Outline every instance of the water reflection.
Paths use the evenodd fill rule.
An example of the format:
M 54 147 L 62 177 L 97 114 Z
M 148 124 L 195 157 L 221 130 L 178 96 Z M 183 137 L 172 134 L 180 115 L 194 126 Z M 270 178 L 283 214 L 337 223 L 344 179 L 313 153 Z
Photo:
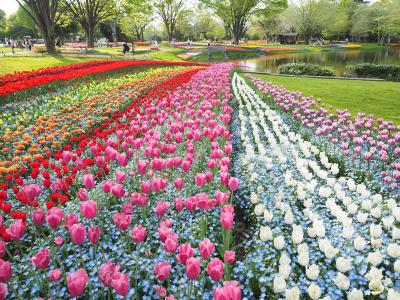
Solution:
M 339 76 L 344 75 L 347 66 L 362 63 L 389 64 L 400 64 L 400 47 L 395 48 L 367 49 L 336 50 L 334 51 L 314 52 L 288 53 L 272 53 L 256 58 L 241 59 L 235 60 L 249 70 L 255 71 L 276 73 L 280 65 L 289 63 L 300 62 L 312 63 L 332 67 Z

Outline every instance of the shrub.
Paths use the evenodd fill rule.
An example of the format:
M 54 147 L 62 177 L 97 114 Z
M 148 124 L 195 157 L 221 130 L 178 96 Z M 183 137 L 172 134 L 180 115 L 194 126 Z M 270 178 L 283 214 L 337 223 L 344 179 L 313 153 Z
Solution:
M 375 78 L 396 81 L 400 81 L 400 65 L 381 65 L 377 64 L 363 63 L 364 64 L 359 64 L 351 66 L 347 68 L 347 76 L 350 76 L 362 78 Z
M 333 69 L 326 67 L 324 67 L 319 65 L 303 63 L 289 63 L 291 64 L 287 64 L 279 66 L 278 71 L 279 74 L 300 75 L 321 76 L 335 76 Z

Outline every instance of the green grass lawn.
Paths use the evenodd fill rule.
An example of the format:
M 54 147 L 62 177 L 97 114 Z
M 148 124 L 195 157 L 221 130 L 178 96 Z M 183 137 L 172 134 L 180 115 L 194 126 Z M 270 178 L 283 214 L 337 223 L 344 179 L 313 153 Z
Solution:
M 18 71 L 23 71 L 36 69 L 46 67 L 63 65 L 83 62 L 97 60 L 104 58 L 93 58 L 63 57 L 43 56 L 45 57 L 0 57 L 0 75 L 11 73 Z
M 181 58 L 177 57 L 177 54 L 187 51 L 185 49 L 179 48 L 174 48 L 161 46 L 161 50 L 159 51 L 150 52 L 149 56 L 150 58 L 155 60 L 172 61 L 183 61 Z
M 378 117 L 382 117 L 386 120 L 392 121 L 396 124 L 400 125 L 400 83 L 395 82 L 377 81 L 344 80 L 330 79 L 299 78 L 278 76 L 262 75 L 256 75 L 254 76 L 267 81 L 272 81 L 275 85 L 283 86 L 291 91 L 301 91 L 304 96 L 314 96 L 314 98 L 321 98 L 328 108 L 331 106 L 335 109 L 347 109 L 354 115 L 359 112 L 373 114 Z

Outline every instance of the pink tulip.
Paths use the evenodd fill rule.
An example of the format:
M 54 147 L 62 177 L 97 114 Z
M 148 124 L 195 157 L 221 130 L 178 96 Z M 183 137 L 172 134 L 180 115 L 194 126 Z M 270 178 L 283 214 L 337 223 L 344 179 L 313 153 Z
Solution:
M 113 277 L 115 273 L 118 273 L 120 269 L 120 265 L 118 264 L 114 264 L 110 262 L 106 262 L 100 267 L 99 272 L 99 277 L 104 286 L 107 287 L 111 286 L 112 280 Z
M 86 174 L 82 176 L 81 181 L 82 179 L 82 184 L 88 189 L 90 190 L 91 189 L 94 187 L 94 175 L 92 174 Z
M 99 226 L 93 226 L 88 229 L 88 238 L 90 242 L 91 243 L 96 245 L 99 240 L 101 232 L 101 230 Z
M 75 272 L 72 273 L 67 276 L 67 287 L 69 292 L 72 297 L 76 297 L 82 294 L 83 293 L 88 279 L 88 275 L 84 269 L 80 268 Z
M 219 281 L 222 278 L 224 270 L 224 263 L 218 258 L 214 258 L 208 263 L 207 268 L 207 272 L 210 277 L 215 281 Z
M 182 179 L 183 178 L 178 178 L 174 180 L 174 184 L 177 189 L 180 190 L 183 188 L 184 183 Z
M 61 236 L 56 236 L 58 237 L 54 238 L 53 242 L 59 247 L 62 245 L 64 240 L 63 239 Z
M 136 192 L 134 193 L 133 193 L 130 200 L 131 204 L 136 205 L 140 207 L 142 207 L 146 205 L 147 203 L 147 196 L 145 194 L 141 194 Z
M 61 278 L 62 272 L 60 269 L 52 269 L 54 270 L 50 270 L 49 275 L 50 281 L 54 281 L 53 282 L 57 281 Z
M 128 215 L 132 215 L 133 213 L 133 207 L 131 203 L 126 203 L 122 206 L 121 211 L 121 213 Z
M 184 204 L 181 198 L 179 197 L 175 198 L 174 197 L 174 202 L 175 210 L 178 212 L 182 211 L 184 207 Z
M 117 156 L 117 161 L 119 165 L 124 167 L 127 166 L 128 162 L 127 156 L 126 153 L 122 153 Z
M 12 273 L 12 269 L 11 264 L 7 261 L 2 260 L 4 259 L 0 259 L 0 282 L 3 283 L 7 283 L 11 277 Z
M 132 229 L 131 236 L 134 242 L 137 243 L 142 243 L 146 237 L 146 228 L 141 225 L 137 225 L 139 226 L 136 226 Z
M 187 277 L 191 280 L 195 280 L 199 275 L 201 271 L 200 266 L 200 259 L 191 257 L 186 262 L 186 271 Z
M 110 181 L 107 181 L 103 182 L 101 186 L 102 186 L 103 191 L 106 193 L 110 193 L 111 191 L 111 189 L 114 184 L 114 182 Z
M 234 221 L 233 208 L 231 205 L 227 205 L 221 209 L 220 221 L 222 226 L 225 230 L 229 230 L 232 229 Z
M 200 173 L 195 176 L 195 181 L 196 185 L 201 187 L 204 186 L 206 177 L 205 174 Z
M 86 201 L 88 198 L 88 191 L 84 188 L 80 188 L 77 193 L 78 198 L 82 201 Z
M 192 257 L 193 257 L 194 251 L 194 250 L 188 242 L 185 243 L 180 245 L 179 249 L 179 253 L 177 256 L 178 261 L 182 264 L 186 264 L 187 260 Z
M 45 248 L 40 250 L 39 250 L 37 254 L 36 255 L 32 257 L 31 261 L 32 265 L 36 267 L 38 269 L 45 269 L 49 266 L 50 262 L 50 253 L 49 249 Z
M 35 198 L 39 196 L 42 190 L 42 188 L 40 185 L 36 184 L 27 184 L 29 185 L 25 185 L 22 187 L 22 191 L 25 197 L 28 201 L 32 201 Z
M 69 229 L 69 231 L 72 243 L 80 245 L 84 243 L 85 238 L 86 234 L 86 230 L 85 225 L 81 223 L 76 223 L 78 224 L 73 224 Z
M 170 296 L 166 296 L 165 299 L 166 300 L 176 300 L 176 298 L 172 295 L 168 295 Z
M 168 237 L 173 234 L 171 229 L 164 227 L 159 227 L 158 229 L 158 233 L 162 242 L 166 242 L 165 241 L 167 238 Z
M 56 207 L 52 207 L 47 213 L 47 215 L 46 220 L 50 227 L 56 228 L 61 224 L 64 213 L 63 213 L 62 209 Z
M 228 186 L 231 191 L 235 191 L 238 187 L 239 183 L 239 179 L 237 178 L 235 178 L 233 177 L 229 179 L 229 181 Z
M 15 240 L 19 240 L 23 237 L 26 226 L 26 223 L 24 222 L 20 219 L 18 219 L 11 224 L 8 229 L 8 233 L 11 237 L 11 239 Z
M 6 246 L 4 242 L 5 241 L 0 240 L 0 259 L 2 259 L 6 253 Z
M 178 239 L 177 235 L 172 234 L 168 236 L 164 243 L 164 247 L 167 252 L 170 253 L 175 253 L 176 250 L 179 244 L 178 243 Z
M 167 262 L 157 262 L 154 267 L 154 271 L 156 276 L 156 279 L 162 281 L 166 280 L 169 276 L 170 275 L 171 265 Z
M 138 160 L 137 165 L 137 172 L 141 175 L 147 174 L 146 173 L 147 164 L 145 160 Z
M 235 261 L 235 252 L 233 251 L 228 251 L 230 250 L 226 251 L 225 250 L 224 257 L 224 262 L 227 263 L 234 263 Z
M 120 214 L 117 213 L 113 215 L 113 220 L 115 224 L 119 229 L 123 230 L 127 230 L 130 225 L 131 217 L 130 215 Z
M 90 201 L 85 201 L 80 204 L 80 211 L 84 217 L 85 217 L 88 219 L 93 219 L 96 215 L 97 209 L 97 205 L 95 201 L 93 200 L 88 200 Z
M 241 290 L 239 284 L 235 281 L 227 281 L 229 282 L 224 282 L 224 286 L 220 288 L 215 289 L 214 292 L 214 299 L 217 300 L 240 300 L 242 299 Z
M 0 300 L 2 300 L 6 299 L 8 292 L 7 284 L 5 283 L 1 283 L 0 281 Z
M 65 227 L 69 228 L 73 225 L 79 223 L 79 217 L 72 212 L 70 214 L 66 215 L 65 220 Z
M 115 174 L 116 181 L 118 184 L 122 184 L 124 180 L 125 180 L 127 175 L 126 174 L 126 173 L 121 171 L 117 171 Z
M 117 198 L 121 198 L 124 194 L 123 186 L 120 184 L 115 184 L 115 185 L 111 187 L 111 191 L 113 195 Z
M 205 259 L 208 259 L 213 253 L 215 249 L 215 247 L 213 243 L 207 238 L 199 244 L 200 252 L 201 256 Z
M 32 212 L 32 220 L 35 225 L 39 226 L 43 224 L 46 220 L 45 213 L 43 209 L 39 209 Z
M 141 188 L 142 192 L 147 194 L 151 193 L 151 183 L 147 181 L 142 181 L 141 184 Z
M 157 202 L 156 206 L 154 210 L 154 211 L 158 217 L 162 217 L 165 213 L 166 211 L 169 207 L 170 206 L 168 202 L 164 202 L 160 201 L 158 202 Z
M 119 273 L 121 272 L 117 272 L 113 274 L 111 286 L 115 289 L 116 293 L 122 296 L 126 296 L 128 294 L 129 290 L 129 278 L 127 274 Z
M 163 298 L 167 296 L 167 291 L 165 287 L 161 286 L 156 286 L 156 288 L 155 288 L 157 293 L 158 293 L 161 298 Z

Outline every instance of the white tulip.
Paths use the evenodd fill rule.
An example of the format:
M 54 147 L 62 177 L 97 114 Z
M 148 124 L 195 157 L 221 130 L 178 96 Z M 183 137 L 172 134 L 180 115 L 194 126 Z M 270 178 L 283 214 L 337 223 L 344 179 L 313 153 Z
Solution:
M 387 296 L 387 300 L 396 300 L 400 299 L 400 293 L 393 289 L 389 289 L 388 292 Z
M 392 238 L 395 239 L 400 239 L 400 229 L 394 226 L 392 228 Z
M 382 261 L 382 253 L 381 255 L 380 251 L 376 251 L 368 254 L 368 262 L 375 266 L 379 265 Z
M 350 282 L 348 278 L 344 274 L 340 273 L 339 272 L 334 280 L 335 285 L 342 290 L 348 290 L 349 286 L 350 286 Z
M 279 274 L 285 279 L 286 279 L 290 276 L 291 272 L 291 266 L 288 264 L 280 264 L 279 267 Z
M 394 264 L 394 270 L 396 273 L 400 273 L 400 261 L 398 258 Z
M 369 288 L 374 296 L 375 295 L 382 293 L 384 291 L 384 287 L 381 280 L 377 279 L 373 279 L 373 280 L 369 282 Z
M 265 209 L 264 212 L 264 220 L 266 220 L 266 222 L 271 222 L 272 218 L 273 218 L 273 214 L 267 209 Z
M 362 237 L 358 236 L 354 241 L 354 245 L 355 249 L 361 251 L 365 249 L 366 243 L 366 242 Z
M 351 259 L 349 258 L 340 257 L 336 259 L 336 267 L 340 272 L 344 273 L 348 272 L 351 268 L 352 264 L 351 263 Z
M 293 225 L 292 236 L 292 240 L 294 244 L 300 244 L 302 241 L 304 237 L 303 230 L 301 226 L 302 225 Z
M 275 237 L 273 243 L 274 243 L 274 247 L 278 250 L 279 250 L 283 249 L 285 245 L 285 241 L 283 237 L 284 236 L 278 235 L 280 236 Z
M 372 237 L 377 238 L 382 234 L 382 229 L 380 225 L 372 224 L 370 226 L 370 233 Z
M 400 244 L 390 243 L 387 248 L 387 252 L 390 257 L 395 258 L 399 257 L 400 255 Z
M 296 286 L 290 289 L 286 289 L 285 294 L 285 299 L 288 300 L 298 300 L 300 297 L 300 289 Z
M 377 239 L 371 238 L 371 245 L 375 248 L 377 249 L 381 247 L 382 243 L 380 239 Z
M 338 249 L 331 246 L 327 248 L 325 252 L 325 256 L 329 259 L 331 259 L 335 257 L 339 251 Z
M 294 218 L 293 214 L 291 210 L 289 210 L 285 213 L 284 220 L 285 223 L 291 225 L 289 224 L 293 224 L 294 220 Z
M 394 218 L 398 221 L 400 221 L 400 207 L 396 207 L 398 206 L 392 208 L 392 214 Z
M 365 223 L 366 222 L 368 218 L 368 214 L 366 213 L 359 212 L 357 215 L 357 221 L 361 223 Z
M 261 226 L 259 236 L 260 234 L 260 239 L 265 242 L 269 240 L 272 240 L 273 236 L 272 231 L 269 226 Z
M 377 219 L 381 217 L 381 209 L 378 207 L 374 207 L 376 208 L 371 209 L 370 214 L 371 212 L 371 216 Z
M 314 280 L 316 280 L 318 278 L 319 274 L 319 269 L 318 265 L 314 264 L 312 265 L 311 265 L 307 268 L 306 269 L 306 275 L 309 279 Z
M 366 273 L 365 277 L 368 281 L 372 281 L 373 279 L 377 279 L 381 280 L 383 277 L 382 269 L 379 269 L 375 267 L 371 267 L 371 269 Z
M 349 300 L 364 300 L 363 293 L 362 291 L 355 288 L 354 288 L 348 293 L 347 298 Z
M 256 205 L 254 211 L 257 216 L 258 214 L 258 216 L 263 214 L 265 209 L 265 205 L 261 203 L 260 203 Z
M 280 275 L 275 275 L 273 283 L 273 289 L 274 293 L 281 293 L 285 291 L 286 289 L 286 282 L 284 278 Z
M 321 294 L 321 290 L 319 286 L 313 283 L 308 287 L 308 295 L 309 295 L 311 299 L 315 300 L 320 298 Z
M 389 216 L 384 218 L 383 217 L 382 222 L 385 228 L 388 228 L 392 226 L 394 222 L 394 218 L 393 216 Z

